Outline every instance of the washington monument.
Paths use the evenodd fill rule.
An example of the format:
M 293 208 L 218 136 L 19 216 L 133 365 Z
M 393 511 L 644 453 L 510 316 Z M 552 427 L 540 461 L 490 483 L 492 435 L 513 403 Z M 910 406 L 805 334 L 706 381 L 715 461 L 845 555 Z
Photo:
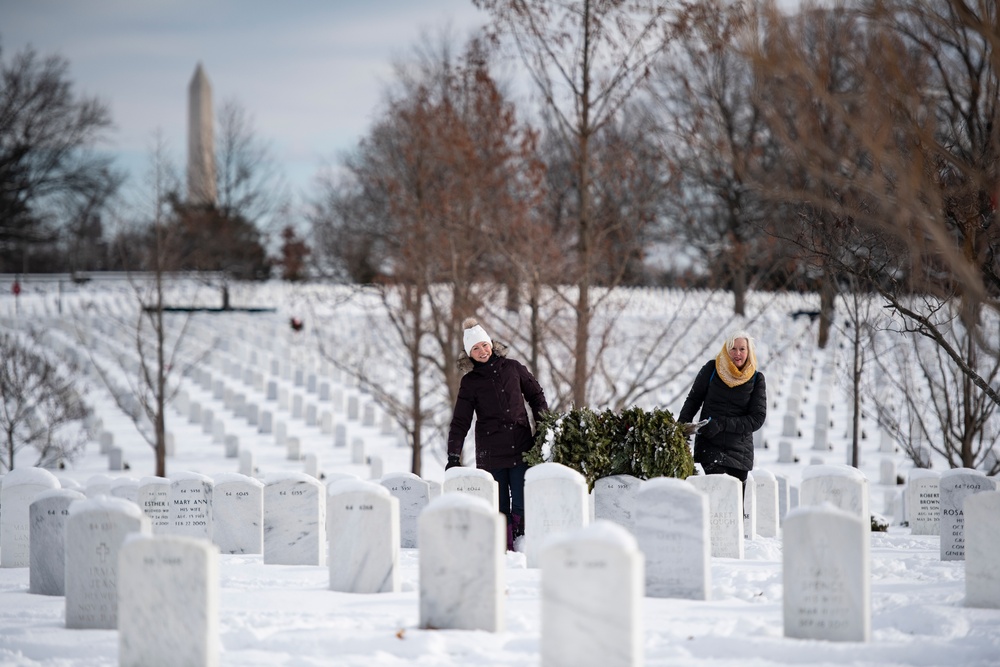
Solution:
M 195 205 L 214 205 L 216 201 L 216 178 L 213 133 L 213 116 L 211 86 L 199 62 L 190 83 L 188 93 L 188 152 L 187 183 L 188 203 Z

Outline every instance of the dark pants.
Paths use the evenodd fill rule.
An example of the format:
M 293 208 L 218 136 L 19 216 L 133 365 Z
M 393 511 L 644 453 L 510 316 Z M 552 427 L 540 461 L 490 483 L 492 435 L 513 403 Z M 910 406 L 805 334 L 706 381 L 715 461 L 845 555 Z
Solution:
M 524 517 L 524 488 L 525 474 L 528 468 L 527 463 L 522 462 L 511 468 L 493 469 L 489 471 L 498 483 L 499 499 L 499 510 L 510 519 L 512 514 Z
M 706 474 L 726 474 L 734 477 L 740 480 L 743 484 L 745 486 L 748 475 L 748 471 L 712 463 L 710 464 L 702 463 L 702 466 Z

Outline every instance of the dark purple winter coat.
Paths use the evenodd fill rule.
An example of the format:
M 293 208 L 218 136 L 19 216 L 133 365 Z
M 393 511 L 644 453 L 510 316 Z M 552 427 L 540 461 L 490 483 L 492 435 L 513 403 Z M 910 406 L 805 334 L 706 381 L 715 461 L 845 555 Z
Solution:
M 759 371 L 747 382 L 736 387 L 728 387 L 715 371 L 715 359 L 704 365 L 697 376 L 677 418 L 678 423 L 690 423 L 700 407 L 702 420 L 711 416 L 713 422 L 702 429 L 696 436 L 694 448 L 694 460 L 704 465 L 712 463 L 745 471 L 752 470 L 754 461 L 753 432 L 762 427 L 766 417 L 766 385 L 764 375 Z
M 481 364 L 465 357 L 459 361 L 459 369 L 467 371 L 461 381 L 448 436 L 448 456 L 460 455 L 474 414 L 476 418 L 475 436 L 477 469 L 492 470 L 513 467 L 523 461 L 522 454 L 530 450 L 534 443 L 525 402 L 530 406 L 536 423 L 548 408 L 542 388 L 526 367 L 516 360 L 505 358 L 506 346 L 496 343 L 490 360 Z

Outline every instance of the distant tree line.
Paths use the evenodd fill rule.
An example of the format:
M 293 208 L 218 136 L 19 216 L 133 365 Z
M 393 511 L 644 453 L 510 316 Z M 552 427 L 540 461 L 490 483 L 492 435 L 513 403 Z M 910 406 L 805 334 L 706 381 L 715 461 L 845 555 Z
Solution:
M 610 331 L 595 325 L 595 312 L 614 307 L 611 288 L 622 285 L 700 286 L 731 291 L 735 316 L 745 316 L 750 290 L 803 290 L 818 294 L 819 342 L 824 346 L 850 294 L 873 294 L 893 317 L 887 326 L 931 342 L 933 354 L 958 369 L 966 391 L 1000 405 L 995 362 L 1000 356 L 995 323 L 1000 307 L 1000 159 L 1000 22 L 996 3 L 983 0 L 844 0 L 780 8 L 773 0 L 633 0 L 473 0 L 491 19 L 486 31 L 455 47 L 454 40 L 427 41 L 398 71 L 367 134 L 312 191 L 301 237 L 269 155 L 238 106 L 220 113 L 218 205 L 190 207 L 169 179 L 157 179 L 157 216 L 138 218 L 119 209 L 124 178 L 99 148 L 112 123 L 106 106 L 73 92 L 66 61 L 26 51 L 3 63 L 0 96 L 0 271 L 127 269 L 157 267 L 219 271 L 235 279 L 266 278 L 280 262 L 284 278 L 322 277 L 381 288 L 412 373 L 413 401 L 397 410 L 418 453 L 427 373 L 454 392 L 459 381 L 451 364 L 461 320 L 474 311 L 507 318 L 533 368 L 545 365 L 566 403 L 582 407 L 594 400 L 594 380 L 607 372 L 601 357 Z M 525 76 L 532 94 L 515 97 L 498 73 L 510 61 Z M 852 326 L 876 326 L 856 309 L 842 320 Z M 266 251 L 280 228 L 281 250 Z M 862 338 L 853 336 L 858 357 L 867 352 Z

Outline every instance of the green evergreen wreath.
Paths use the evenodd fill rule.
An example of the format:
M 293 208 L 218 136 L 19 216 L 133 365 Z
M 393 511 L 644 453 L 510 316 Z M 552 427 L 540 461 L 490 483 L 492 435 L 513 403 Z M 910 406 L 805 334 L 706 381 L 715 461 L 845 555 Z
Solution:
M 591 490 L 597 479 L 613 475 L 626 474 L 642 479 L 664 476 L 684 479 L 694 473 L 694 463 L 688 442 L 683 430 L 669 411 L 655 408 L 651 412 L 633 406 L 618 413 L 608 410 L 596 412 L 588 408 L 575 408 L 564 414 L 546 412 L 536 426 L 535 446 L 523 456 L 529 466 L 545 462 L 557 462 L 574 469 L 584 475 Z

